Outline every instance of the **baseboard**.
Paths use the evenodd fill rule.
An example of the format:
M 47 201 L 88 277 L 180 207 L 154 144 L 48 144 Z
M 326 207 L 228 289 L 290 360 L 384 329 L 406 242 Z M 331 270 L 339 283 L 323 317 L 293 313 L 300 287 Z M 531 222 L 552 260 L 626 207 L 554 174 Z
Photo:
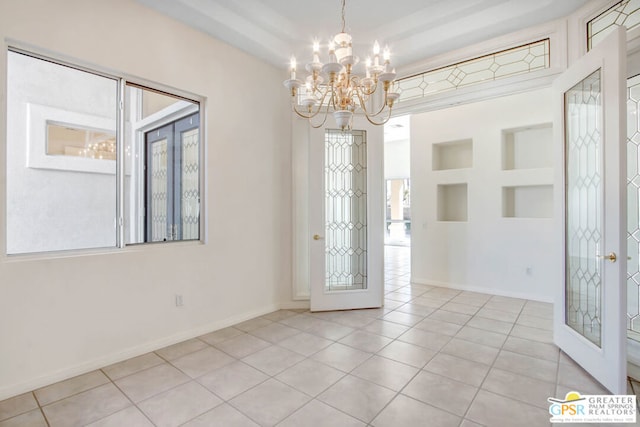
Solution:
M 553 298 L 545 298 L 535 294 L 505 291 L 504 289 L 488 287 L 484 286 L 464 285 L 422 278 L 418 278 L 413 276 L 411 278 L 411 283 L 429 285 L 460 290 L 508 297 L 524 299 L 548 303 L 553 303 Z
M 307 300 L 295 300 L 284 302 L 280 304 L 280 309 L 286 310 L 291 309 L 309 309 L 310 307 L 310 302 L 307 298 Z
M 59 370 L 27 381 L 6 386 L 0 386 L 0 401 L 27 392 L 61 381 L 135 357 L 220 329 L 278 310 L 280 306 L 275 304 L 271 304 L 260 309 L 227 318 L 204 325 L 163 338 L 142 344 L 76 365 Z

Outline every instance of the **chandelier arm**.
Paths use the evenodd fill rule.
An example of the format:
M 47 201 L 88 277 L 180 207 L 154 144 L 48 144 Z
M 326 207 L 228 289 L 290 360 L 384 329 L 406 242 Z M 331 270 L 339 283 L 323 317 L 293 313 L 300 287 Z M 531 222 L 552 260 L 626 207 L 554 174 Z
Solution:
M 317 125 L 314 125 L 311 120 L 310 118 L 309 120 L 309 124 L 310 124 L 312 128 L 318 128 L 322 127 L 325 123 L 327 119 L 328 115 L 328 109 L 326 109 L 324 117 L 322 121 L 322 122 Z
M 374 125 L 378 126 L 379 125 L 383 125 L 389 121 L 391 117 L 391 108 L 389 108 L 387 117 L 382 121 L 381 122 L 377 122 L 373 120 L 372 119 L 369 115 L 365 114 L 365 119 L 366 117 L 367 121 Z
M 331 95 L 330 99 L 329 104 L 333 107 L 334 111 L 338 111 L 338 109 L 335 102 L 336 100 L 335 88 L 332 84 L 331 86 Z M 328 108 L 327 109 L 328 111 Z
M 367 118 L 372 117 L 376 117 L 382 113 L 387 105 L 387 91 L 385 91 L 385 96 L 384 101 L 380 110 L 373 114 L 367 111 L 367 109 L 363 99 L 359 91 L 356 91 L 356 95 L 357 95 L 361 106 Z M 370 122 L 374 124 L 376 123 Z M 389 111 L 391 110 L 390 108 Z M 382 124 L 385 122 L 381 123 Z
M 365 87 L 360 84 L 360 77 L 356 75 L 355 75 L 351 77 L 351 81 L 356 88 L 361 87 L 359 88 Z M 362 92 L 365 96 L 369 96 L 375 93 L 378 86 L 378 84 L 375 84 L 370 92 L 365 90 L 362 90 Z
M 292 108 L 295 113 L 299 116 L 306 119 L 311 119 L 317 115 L 319 114 L 322 109 L 322 106 L 329 91 L 328 89 L 323 95 L 322 98 L 319 103 L 316 111 L 307 115 L 297 110 L 295 101 L 292 100 Z M 325 119 L 326 121 L 326 116 Z

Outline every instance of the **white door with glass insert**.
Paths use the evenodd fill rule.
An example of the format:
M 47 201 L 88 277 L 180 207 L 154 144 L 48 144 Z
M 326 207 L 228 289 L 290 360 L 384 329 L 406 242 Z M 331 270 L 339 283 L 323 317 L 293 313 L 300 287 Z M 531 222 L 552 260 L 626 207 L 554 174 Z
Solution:
M 338 129 L 311 129 L 309 153 L 309 206 L 311 311 L 323 311 L 381 307 L 383 302 L 383 231 L 384 217 L 383 188 L 383 127 L 366 124 L 356 118 L 352 130 L 343 131 Z
M 626 165 L 625 161 L 626 133 L 626 48 L 624 27 L 620 27 L 572 66 L 554 82 L 556 164 L 564 166 L 557 168 L 555 195 L 555 212 L 561 239 L 558 246 L 563 269 L 558 272 L 562 280 L 555 299 L 554 320 L 554 342 L 566 353 L 613 393 L 626 395 Z

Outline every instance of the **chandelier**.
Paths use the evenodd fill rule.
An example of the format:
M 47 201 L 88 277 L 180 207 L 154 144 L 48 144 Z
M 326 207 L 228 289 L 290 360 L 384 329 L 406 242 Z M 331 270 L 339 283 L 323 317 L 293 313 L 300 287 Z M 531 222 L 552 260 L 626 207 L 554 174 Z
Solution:
M 380 58 L 380 45 L 376 41 L 373 46 L 373 61 L 369 56 L 365 63 L 365 76 L 355 74 L 353 69 L 359 62 L 359 58 L 353 55 L 351 35 L 345 32 L 345 4 L 346 0 L 342 0 L 342 30 L 328 42 L 328 62 L 323 64 L 319 55 L 320 46 L 318 40 L 313 43 L 313 59 L 305 68 L 309 74 L 303 81 L 296 78 L 296 59 L 292 56 L 290 66 L 290 78 L 283 82 L 291 96 L 292 110 L 299 116 L 309 120 L 312 127 L 317 128 L 323 126 L 330 110 L 338 127 L 343 130 L 351 129 L 354 113 L 362 111 L 369 122 L 375 125 L 382 125 L 389 120 L 394 103 L 399 97 L 399 93 L 393 91 L 396 74 L 390 63 L 390 53 L 387 46 Z

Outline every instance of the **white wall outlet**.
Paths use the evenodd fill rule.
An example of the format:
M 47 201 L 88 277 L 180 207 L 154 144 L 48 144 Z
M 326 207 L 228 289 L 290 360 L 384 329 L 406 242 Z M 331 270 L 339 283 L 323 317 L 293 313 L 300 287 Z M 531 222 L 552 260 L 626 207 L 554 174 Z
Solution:
M 180 307 L 183 306 L 183 296 L 179 294 L 176 294 L 175 297 L 175 303 L 176 307 Z
M 532 276 L 533 272 L 533 268 L 529 266 L 527 268 L 526 266 L 525 272 L 527 276 Z

